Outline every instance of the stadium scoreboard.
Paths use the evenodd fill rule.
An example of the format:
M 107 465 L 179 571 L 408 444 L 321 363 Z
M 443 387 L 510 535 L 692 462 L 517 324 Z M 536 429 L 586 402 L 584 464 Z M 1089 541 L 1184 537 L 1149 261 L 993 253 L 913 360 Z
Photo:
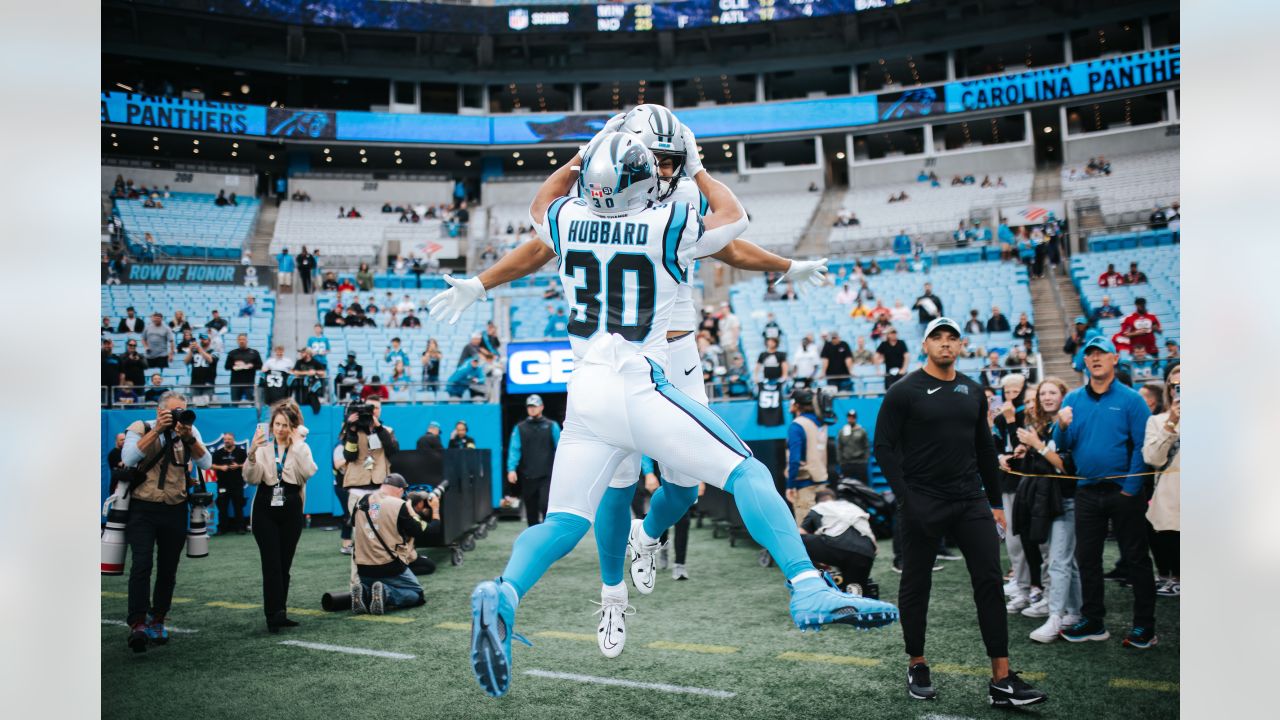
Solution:
M 894 5 L 906 4 L 911 0 L 677 0 L 676 2 L 623 4 L 619 3 L 561 7 L 552 6 L 518 7 L 508 9 L 508 30 L 516 32 L 539 29 L 609 32 L 647 32 L 657 30 L 677 30 L 689 28 L 754 24 L 847 14 Z

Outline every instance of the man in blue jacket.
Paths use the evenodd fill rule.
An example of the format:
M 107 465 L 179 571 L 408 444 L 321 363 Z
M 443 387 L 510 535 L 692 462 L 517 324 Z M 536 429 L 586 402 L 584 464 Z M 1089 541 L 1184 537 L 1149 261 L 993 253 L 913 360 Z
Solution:
M 1146 466 L 1141 456 L 1149 410 L 1141 395 L 1116 380 L 1117 352 L 1111 341 L 1098 335 L 1085 342 L 1083 355 L 1090 382 L 1066 396 L 1054 436 L 1057 447 L 1072 454 L 1080 479 L 1076 495 L 1076 557 L 1080 570 L 1084 601 L 1080 621 L 1060 631 L 1063 638 L 1071 642 L 1104 641 L 1110 637 L 1105 625 L 1103 552 L 1109 524 L 1113 526 L 1134 592 L 1133 627 L 1122 641 L 1125 647 L 1147 649 L 1158 643 L 1155 631 L 1155 588 L 1145 518 L 1147 506 L 1142 490 Z

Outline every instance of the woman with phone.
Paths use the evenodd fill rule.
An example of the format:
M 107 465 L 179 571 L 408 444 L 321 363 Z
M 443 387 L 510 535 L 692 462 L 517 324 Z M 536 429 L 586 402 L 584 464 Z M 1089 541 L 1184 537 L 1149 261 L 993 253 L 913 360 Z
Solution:
M 1146 515 L 1154 530 L 1151 540 L 1151 548 L 1157 571 L 1157 595 L 1176 598 L 1180 593 L 1180 365 L 1175 365 L 1167 374 L 1164 401 L 1168 411 L 1148 418 L 1144 439 L 1143 454 L 1144 461 L 1158 471 L 1152 496 Z
M 300 624 L 286 616 L 286 608 L 291 566 L 303 526 L 306 481 L 318 471 L 306 440 L 300 407 L 289 398 L 272 406 L 268 426 L 259 425 L 252 442 L 244 468 L 245 482 L 258 487 L 251 511 L 252 530 L 260 552 L 263 586 L 264 608 L 268 630 L 276 634 L 281 627 L 292 627 Z

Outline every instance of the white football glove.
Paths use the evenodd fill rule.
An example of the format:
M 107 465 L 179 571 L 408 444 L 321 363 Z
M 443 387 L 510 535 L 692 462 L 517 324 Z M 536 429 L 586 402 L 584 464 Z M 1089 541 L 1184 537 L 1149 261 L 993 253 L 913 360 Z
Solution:
M 686 156 L 684 166 L 684 172 L 685 176 L 691 179 L 695 179 L 698 174 L 704 170 L 701 159 L 699 155 L 697 139 L 691 129 L 687 125 L 683 127 L 682 136 L 685 146 L 685 150 Z
M 800 285 L 807 281 L 811 286 L 818 287 L 826 285 L 827 258 L 814 261 L 792 260 L 790 267 L 774 284 L 776 285 L 784 279 L 790 279 L 793 284 Z
M 622 125 L 626 117 L 626 113 L 618 113 L 609 119 L 598 133 L 586 144 L 579 147 L 579 155 L 585 160 L 589 151 L 597 142 L 601 138 L 606 135 L 617 131 Z
M 437 320 L 443 320 L 449 315 L 447 322 L 452 325 L 457 323 L 464 311 L 478 300 L 486 299 L 487 295 L 482 283 L 477 277 L 458 280 L 447 274 L 442 277 L 451 287 L 428 300 L 429 318 Z

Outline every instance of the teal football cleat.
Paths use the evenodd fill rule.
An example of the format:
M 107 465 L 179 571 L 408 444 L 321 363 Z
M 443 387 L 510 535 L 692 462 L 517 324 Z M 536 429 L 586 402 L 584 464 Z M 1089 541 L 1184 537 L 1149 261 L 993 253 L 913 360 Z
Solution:
M 788 582 L 792 595 L 790 607 L 793 621 L 802 631 L 809 629 L 820 630 L 822 625 L 835 623 L 852 625 L 860 629 L 872 629 L 889 625 L 897 621 L 899 614 L 898 609 L 890 603 L 845 593 L 832 586 L 831 580 L 825 575 L 822 579 L 814 578 L 803 580 L 794 587 Z
M 169 639 L 169 634 L 163 617 L 156 618 L 149 615 L 146 624 L 145 632 L 151 643 L 158 645 L 163 645 L 167 643 Z
M 517 598 L 514 588 L 500 579 L 496 581 L 485 581 L 478 584 L 471 596 L 472 615 L 471 660 L 475 677 L 486 693 L 495 698 L 505 694 L 510 686 L 512 661 L 511 650 L 511 637 L 531 646 L 528 640 L 513 631 Z

